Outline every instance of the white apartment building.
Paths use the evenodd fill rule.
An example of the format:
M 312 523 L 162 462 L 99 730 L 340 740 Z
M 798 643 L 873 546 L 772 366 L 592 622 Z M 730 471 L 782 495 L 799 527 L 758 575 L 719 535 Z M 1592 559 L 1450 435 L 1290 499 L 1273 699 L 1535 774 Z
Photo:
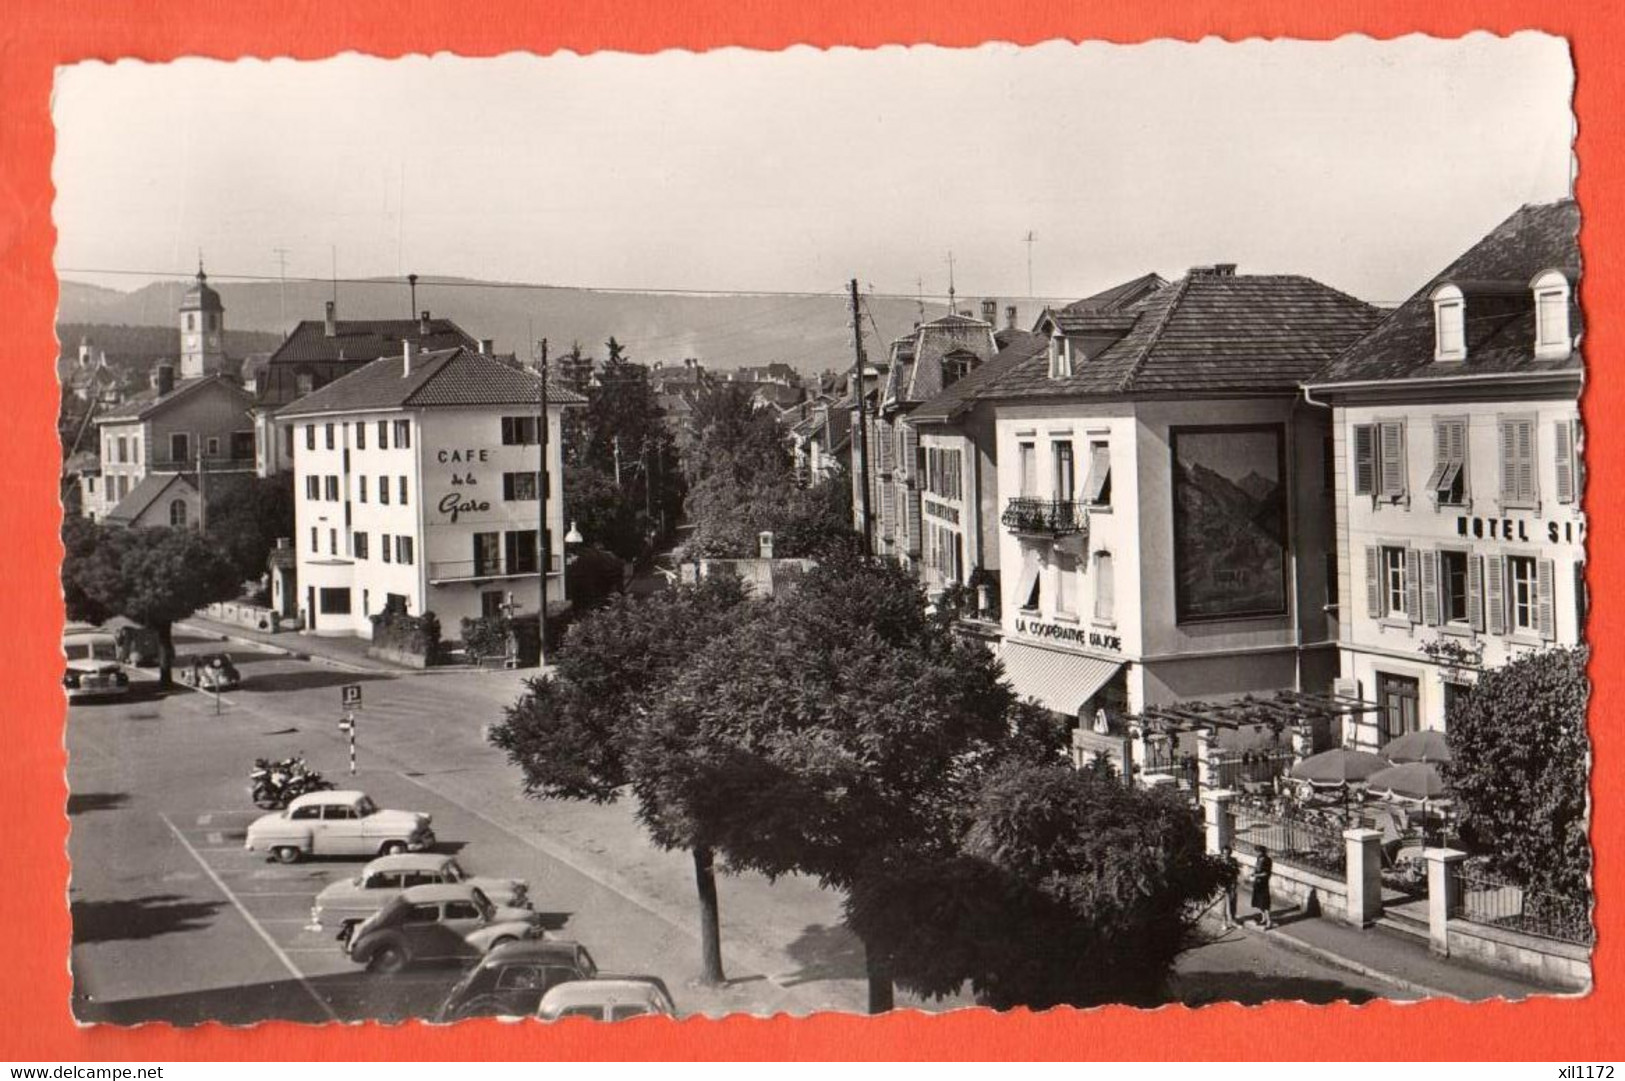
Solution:
M 564 605 L 561 412 L 585 401 L 573 391 L 550 383 L 547 398 L 547 467 L 540 470 L 540 380 L 536 375 L 465 347 L 419 354 L 408 341 L 399 356 L 380 358 L 279 410 L 275 423 L 292 429 L 296 503 L 295 572 L 274 575 L 274 603 L 285 612 L 299 611 L 306 629 L 319 634 L 372 636 L 371 618 L 392 603 L 415 615 L 432 610 L 450 635 L 463 617 L 536 614 L 542 601 L 542 553 L 547 552 L 546 599 L 549 610 Z M 541 521 L 541 492 L 547 495 L 546 526 Z
M 1370 749 L 1418 728 L 1444 729 L 1450 703 L 1488 669 L 1523 653 L 1582 641 L 1586 608 L 1585 541 L 1578 399 L 1583 377 L 1578 296 L 1578 210 L 1571 201 L 1522 208 L 1399 307 L 1384 323 L 1309 383 L 1308 398 L 1333 407 L 1336 464 L 1341 672 L 1347 690 L 1383 707 L 1355 730 L 1357 744 Z
M 1059 713 L 1091 721 L 1098 710 L 1118 720 L 1153 707 L 1276 689 L 1329 690 L 1338 668 L 1335 635 L 1326 610 L 1333 502 L 1323 463 L 1329 441 L 1329 420 L 1300 400 L 1299 384 L 1376 324 L 1376 309 L 1324 285 L 1298 276 L 1243 276 L 1221 266 L 1198 269 L 1121 310 L 1093 314 L 978 392 L 996 408 L 996 478 L 1001 502 L 1002 658 L 1014 689 Z

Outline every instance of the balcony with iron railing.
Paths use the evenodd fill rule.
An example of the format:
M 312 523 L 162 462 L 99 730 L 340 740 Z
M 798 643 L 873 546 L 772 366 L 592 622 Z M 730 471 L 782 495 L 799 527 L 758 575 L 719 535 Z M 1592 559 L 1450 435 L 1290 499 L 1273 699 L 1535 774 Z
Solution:
M 539 559 L 533 556 L 511 561 L 499 558 L 487 560 L 455 560 L 433 561 L 429 563 L 429 580 L 431 584 L 484 581 L 499 579 L 534 576 L 539 573 Z M 549 558 L 548 574 L 558 573 L 561 568 L 561 561 L 554 555 Z
M 1020 534 L 1053 537 L 1084 533 L 1088 531 L 1087 505 L 1082 502 L 1028 497 L 1014 497 L 1009 500 L 1001 520 L 1003 525 L 1012 532 Z

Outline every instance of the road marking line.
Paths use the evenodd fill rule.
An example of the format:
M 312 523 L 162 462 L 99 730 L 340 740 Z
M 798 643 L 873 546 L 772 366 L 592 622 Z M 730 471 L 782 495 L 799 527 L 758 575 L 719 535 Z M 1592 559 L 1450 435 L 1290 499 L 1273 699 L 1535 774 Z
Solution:
M 313 1000 L 331 1020 L 338 1022 L 342 1021 L 328 1003 L 317 994 L 316 990 L 264 927 L 248 910 L 224 882 L 213 870 L 169 818 L 160 812 L 160 818 L 221 892 L 225 895 L 252 929 L 258 934 L 277 958 Z
M 219 831 L 213 831 L 206 834 L 206 840 L 209 845 L 223 845 L 225 841 L 224 833 Z
M 242 897 L 314 897 L 315 895 L 308 891 L 251 891 L 239 890 L 238 895 Z
M 244 853 L 247 851 L 240 846 L 234 845 L 208 845 L 206 844 L 197 846 L 197 851 L 204 852 L 233 852 Z
M 197 816 L 196 823 L 199 826 L 207 826 L 212 824 L 213 814 L 202 814 Z

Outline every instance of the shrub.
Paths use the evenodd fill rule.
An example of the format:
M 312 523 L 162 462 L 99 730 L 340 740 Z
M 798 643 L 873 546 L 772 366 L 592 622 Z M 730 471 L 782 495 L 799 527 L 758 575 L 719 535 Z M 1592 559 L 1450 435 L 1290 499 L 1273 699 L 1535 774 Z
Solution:
M 373 625 L 373 643 L 375 647 L 422 657 L 429 664 L 437 663 L 441 656 L 441 627 L 438 617 L 431 611 L 415 617 L 396 607 L 387 607 L 385 611 L 371 617 Z

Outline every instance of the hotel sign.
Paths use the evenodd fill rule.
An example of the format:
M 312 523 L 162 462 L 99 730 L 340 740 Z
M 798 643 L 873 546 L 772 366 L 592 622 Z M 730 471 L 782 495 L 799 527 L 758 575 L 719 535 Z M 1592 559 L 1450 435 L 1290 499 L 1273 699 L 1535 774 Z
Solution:
M 1120 636 L 1086 629 L 1076 625 L 1051 623 L 1019 616 L 1015 622 L 1016 633 L 1039 639 L 1067 642 L 1116 653 L 1120 653 L 1122 648 Z
M 1457 535 L 1464 538 L 1489 539 L 1520 543 L 1541 542 L 1541 522 L 1522 519 L 1459 516 L 1456 521 Z M 1585 538 L 1585 524 L 1583 520 L 1553 521 L 1545 521 L 1545 542 L 1552 544 L 1566 544 L 1583 543 Z

